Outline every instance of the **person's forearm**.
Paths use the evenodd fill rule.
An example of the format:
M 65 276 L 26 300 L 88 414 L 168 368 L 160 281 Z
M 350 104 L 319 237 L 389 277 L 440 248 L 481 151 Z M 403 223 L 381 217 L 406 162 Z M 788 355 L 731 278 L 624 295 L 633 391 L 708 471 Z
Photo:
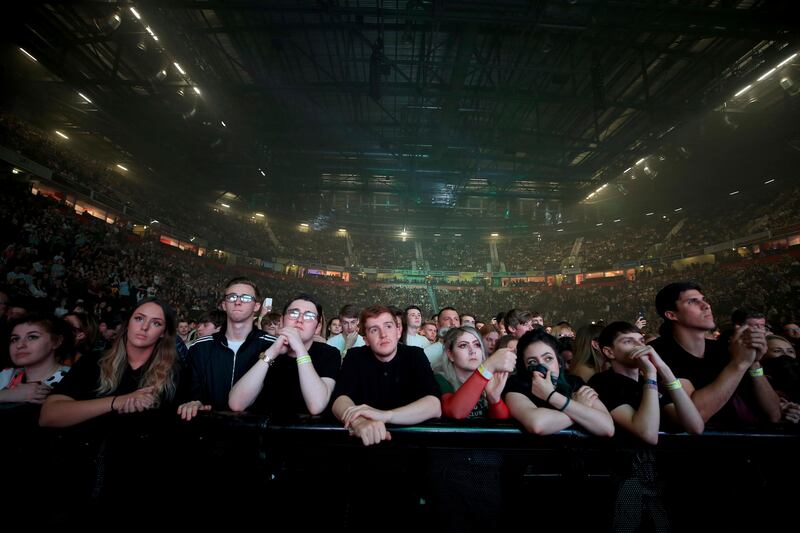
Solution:
M 733 361 L 727 365 L 713 382 L 703 388 L 695 390 L 691 398 L 705 423 L 713 416 L 730 400 L 747 369 L 746 365 Z
M 587 406 L 576 400 L 572 400 L 562 412 L 583 428 L 594 435 L 611 437 L 614 433 L 614 422 L 610 415 L 607 411 Z M 567 399 L 558 392 L 553 399 L 557 401 L 556 398 L 564 398 L 564 403 Z M 563 406 L 563 403 L 557 405 Z
M 762 375 L 755 377 L 749 376 L 753 383 L 753 388 L 756 400 L 760 408 L 763 413 L 771 423 L 775 423 L 780 422 L 782 416 L 780 402 L 780 398 L 774 390 L 766 376 Z M 761 368 L 759 364 L 757 368 Z
M 391 410 L 392 416 L 388 423 L 402 425 L 412 425 L 434 418 L 439 418 L 441 415 L 441 403 L 439 399 L 434 396 L 429 395 L 419 399 L 407 405 Z
M 482 393 L 486 386 L 487 381 L 479 372 L 474 372 L 462 385 L 455 393 L 447 395 L 447 397 L 442 399 L 442 412 L 445 417 L 456 419 L 466 419 L 479 400 Z
M 263 388 L 264 381 L 270 367 L 266 360 L 258 359 L 252 367 L 234 385 L 229 394 L 229 408 L 233 411 L 243 411 L 253 404 Z
M 20 401 L 14 398 L 14 391 L 10 389 L 0 390 L 0 403 L 13 402 L 17 402 Z
M 332 407 L 332 411 L 334 415 L 339 421 L 343 421 L 345 411 L 349 408 L 356 404 L 349 397 L 345 395 L 340 395 L 334 402 Z
M 652 444 L 657 444 L 660 422 L 660 414 L 657 389 L 651 389 L 645 386 L 639 408 L 635 412 L 631 420 L 633 433 L 646 442 Z
M 331 394 L 335 383 L 331 378 L 328 384 L 319 376 L 316 370 L 311 363 L 307 363 L 298 366 L 298 373 L 301 392 L 310 415 L 317 415 L 323 412 L 329 403 Z
M 40 415 L 39 425 L 45 427 L 69 427 L 111 412 L 115 396 L 111 396 L 89 400 L 75 400 L 67 396 L 55 395 L 48 398 L 43 405 Z M 116 400 L 116 405 L 122 400 Z
M 510 411 L 508 407 L 502 399 L 494 404 L 489 405 L 488 415 L 490 419 L 495 419 L 497 420 L 510 418 Z
M 701 434 L 704 430 L 704 421 L 698 410 L 692 400 L 683 388 L 669 392 L 673 405 L 673 421 L 682 429 L 693 434 Z

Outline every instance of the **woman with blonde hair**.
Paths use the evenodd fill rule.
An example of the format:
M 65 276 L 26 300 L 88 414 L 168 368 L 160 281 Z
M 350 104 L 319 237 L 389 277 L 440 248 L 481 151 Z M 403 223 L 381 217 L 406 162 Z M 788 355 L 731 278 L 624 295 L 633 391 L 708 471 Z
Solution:
M 513 370 L 516 360 L 516 355 L 508 349 L 499 350 L 490 357 L 486 357 L 481 334 L 471 326 L 450 329 L 443 339 L 444 355 L 434 366 L 435 377 L 442 393 L 442 412 L 444 416 L 457 419 L 484 417 L 499 419 L 509 418 L 508 409 L 501 397 L 509 372 Z

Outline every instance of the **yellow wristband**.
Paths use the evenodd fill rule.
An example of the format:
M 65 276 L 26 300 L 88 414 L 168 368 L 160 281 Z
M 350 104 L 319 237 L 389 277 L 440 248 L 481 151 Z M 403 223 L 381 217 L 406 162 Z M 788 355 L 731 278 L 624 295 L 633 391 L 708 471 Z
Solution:
M 679 379 L 674 379 L 676 380 L 666 383 L 665 386 L 666 390 L 670 391 L 677 390 L 682 388 L 682 385 Z
M 756 377 L 763 377 L 764 375 L 764 371 L 763 367 L 759 367 L 759 368 L 751 370 L 748 371 L 750 376 L 755 378 Z
M 299 366 L 305 364 L 312 363 L 312 359 L 311 359 L 310 355 L 305 355 L 297 358 L 297 365 Z
M 484 378 L 488 380 L 492 379 L 493 373 L 487 370 L 483 364 L 480 364 L 477 370 L 482 376 Z

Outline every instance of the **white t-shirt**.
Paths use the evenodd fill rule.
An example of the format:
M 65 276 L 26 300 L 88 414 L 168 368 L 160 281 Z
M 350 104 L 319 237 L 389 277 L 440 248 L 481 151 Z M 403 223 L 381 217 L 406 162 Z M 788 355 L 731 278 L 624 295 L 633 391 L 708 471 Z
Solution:
M 439 342 L 431 344 L 424 348 L 425 353 L 432 367 L 436 364 L 443 355 L 443 343 Z
M 340 333 L 328 339 L 327 344 L 336 348 L 340 351 L 341 356 L 344 357 L 346 353 L 345 347 L 346 343 L 345 337 L 343 333 Z M 365 346 L 365 342 L 363 338 L 359 335 L 356 340 L 352 347 L 356 347 Z
M 238 353 L 238 349 L 243 345 L 244 341 L 245 340 L 239 341 L 233 341 L 229 339 L 227 339 L 227 344 L 229 348 L 233 351 L 235 355 Z
M 406 336 L 406 344 L 410 346 L 414 346 L 422 348 L 426 348 L 430 343 L 430 342 L 425 336 L 421 335 L 415 333 L 415 334 Z

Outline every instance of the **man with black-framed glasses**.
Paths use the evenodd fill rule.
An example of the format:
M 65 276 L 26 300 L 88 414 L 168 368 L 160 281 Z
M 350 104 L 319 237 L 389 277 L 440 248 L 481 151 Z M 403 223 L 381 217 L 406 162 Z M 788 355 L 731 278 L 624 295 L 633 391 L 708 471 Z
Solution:
M 298 414 L 318 415 L 323 413 L 329 402 L 339 370 L 341 358 L 337 349 L 324 343 L 314 341 L 315 331 L 322 315 L 322 306 L 312 295 L 301 293 L 285 305 L 276 341 L 259 356 L 259 360 L 252 367 L 233 387 L 229 396 L 229 408 L 234 411 L 241 411 L 253 406 L 253 410 L 267 413 L 273 418 L 292 417 Z
M 228 396 L 232 387 L 253 365 L 258 359 L 258 355 L 272 345 L 276 338 L 254 328 L 253 319 L 260 307 L 260 293 L 255 283 L 246 277 L 236 277 L 227 282 L 220 307 L 226 314 L 226 326 L 217 333 L 197 339 L 189 350 L 189 361 L 192 377 L 191 401 L 179 406 L 178 412 L 184 420 L 191 420 L 199 410 L 208 410 L 213 409 L 228 410 Z

